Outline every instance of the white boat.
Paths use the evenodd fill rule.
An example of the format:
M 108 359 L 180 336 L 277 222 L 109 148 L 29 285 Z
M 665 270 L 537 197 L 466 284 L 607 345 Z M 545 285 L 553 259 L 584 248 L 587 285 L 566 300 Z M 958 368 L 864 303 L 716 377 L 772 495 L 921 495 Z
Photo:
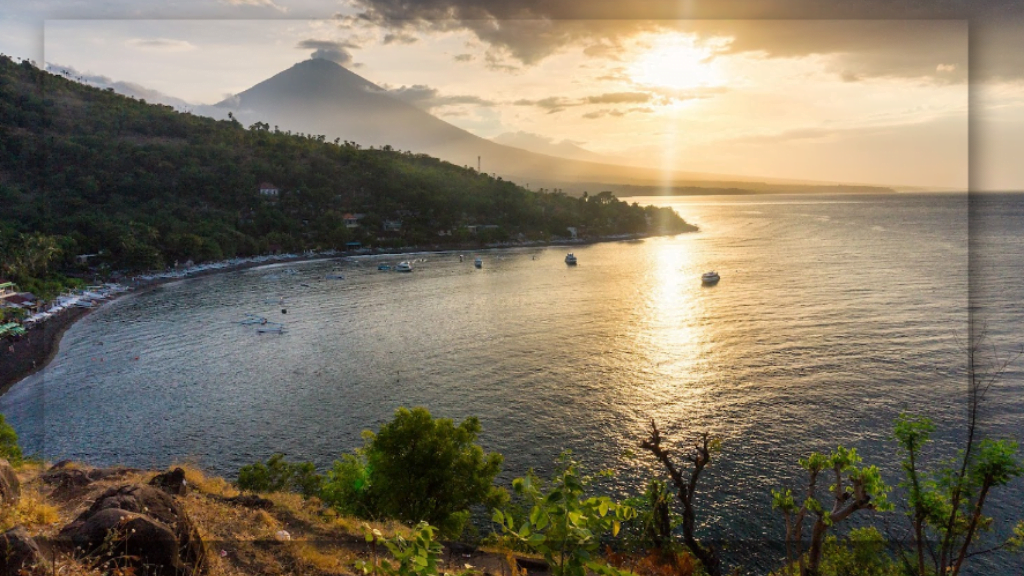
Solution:
M 252 314 L 246 314 L 246 317 L 242 320 L 238 322 L 243 325 L 263 324 L 267 324 L 267 319 L 264 317 Z
M 568 253 L 565 258 L 565 263 L 568 265 L 576 265 L 577 263 L 577 259 L 573 253 Z
M 399 263 L 395 266 L 394 270 L 400 272 L 412 272 L 412 266 L 408 261 L 404 261 Z
M 720 279 L 720 275 L 715 271 L 710 271 L 703 274 L 701 278 L 703 284 L 707 285 L 714 284 L 718 283 Z
M 478 257 L 479 258 L 476 258 L 474 262 L 474 266 L 477 268 L 482 268 L 482 263 L 483 265 L 482 259 Z

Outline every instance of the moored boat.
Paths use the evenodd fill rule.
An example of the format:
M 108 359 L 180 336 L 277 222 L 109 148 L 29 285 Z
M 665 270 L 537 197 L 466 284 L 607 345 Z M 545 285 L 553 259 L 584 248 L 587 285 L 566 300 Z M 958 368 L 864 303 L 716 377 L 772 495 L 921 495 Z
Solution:
M 720 275 L 715 271 L 710 271 L 702 274 L 702 283 L 706 285 L 715 284 L 720 281 Z
M 483 263 L 481 258 L 477 257 L 474 261 L 474 266 L 477 268 L 482 268 Z
M 412 272 L 412 266 L 408 261 L 404 261 L 399 263 L 395 266 L 394 270 L 400 272 Z
M 568 253 L 565 258 L 565 263 L 568 265 L 576 265 L 577 263 L 577 257 L 572 253 Z

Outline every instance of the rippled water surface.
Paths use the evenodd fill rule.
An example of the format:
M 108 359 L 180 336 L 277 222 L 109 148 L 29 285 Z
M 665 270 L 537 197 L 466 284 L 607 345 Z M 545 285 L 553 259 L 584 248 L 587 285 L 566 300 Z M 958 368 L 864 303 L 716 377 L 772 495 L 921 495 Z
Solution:
M 157 467 L 188 458 L 217 473 L 233 475 L 239 466 L 279 451 L 326 466 L 340 454 L 361 445 L 360 432 L 388 420 L 397 406 L 423 405 L 439 417 L 480 417 L 485 448 L 504 453 L 506 480 L 532 467 L 546 469 L 561 449 L 570 448 L 590 466 L 620 469 L 613 489 L 628 490 L 645 476 L 622 452 L 636 447 L 651 417 L 676 441 L 686 441 L 705 428 L 724 438 L 724 453 L 706 478 L 711 500 L 703 519 L 709 534 L 727 530 L 754 538 L 781 538 L 782 524 L 768 514 L 769 489 L 796 478 L 796 457 L 840 443 L 856 446 L 869 461 L 891 460 L 890 422 L 902 408 L 925 410 L 949 427 L 961 423 L 964 380 L 962 343 L 967 333 L 969 302 L 989 328 L 991 342 L 1000 351 L 1019 344 L 1022 251 L 1019 233 L 1024 197 L 993 198 L 970 208 L 964 195 L 631 198 L 671 206 L 703 231 L 679 236 L 573 247 L 579 266 L 564 265 L 565 248 L 529 248 L 473 252 L 416 255 L 413 274 L 378 272 L 379 258 L 368 257 L 266 267 L 179 282 L 116 301 L 75 325 L 65 336 L 58 357 L 45 371 L 20 383 L 0 400 L 0 409 L 17 427 L 29 452 L 93 462 Z M 985 423 L 995 430 L 1016 432 L 1021 427 L 1020 373 L 1013 369 Z M 237 323 L 248 312 L 286 322 L 287 334 L 261 334 Z M 718 286 L 702 287 L 699 275 L 713 268 L 723 277 Z M 998 503 L 1003 512 L 1024 515 L 1019 497 Z M 969 238 L 975 277 L 969 293 Z M 323 279 L 340 268 L 345 280 Z M 485 263 L 478 271 L 471 262 L 479 254 Z M 275 301 L 284 295 L 286 315 Z

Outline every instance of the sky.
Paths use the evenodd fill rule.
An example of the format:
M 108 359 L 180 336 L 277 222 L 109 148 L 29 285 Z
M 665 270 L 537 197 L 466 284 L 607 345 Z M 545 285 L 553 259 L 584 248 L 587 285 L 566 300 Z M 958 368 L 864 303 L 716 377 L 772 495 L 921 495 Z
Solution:
M 898 9 L 885 2 L 780 1 L 646 2 L 503 0 L 342 0 L 324 3 L 299 0 L 180 0 L 171 2 L 46 0 L 28 7 L 0 6 L 6 34 L 0 36 L 0 52 L 32 59 L 94 83 L 182 107 L 216 103 L 310 57 L 331 59 L 403 99 L 477 135 L 539 151 L 676 170 L 834 182 L 983 190 L 1024 190 L 1024 164 L 1016 159 L 1024 139 L 1024 9 L 1011 2 L 900 2 Z

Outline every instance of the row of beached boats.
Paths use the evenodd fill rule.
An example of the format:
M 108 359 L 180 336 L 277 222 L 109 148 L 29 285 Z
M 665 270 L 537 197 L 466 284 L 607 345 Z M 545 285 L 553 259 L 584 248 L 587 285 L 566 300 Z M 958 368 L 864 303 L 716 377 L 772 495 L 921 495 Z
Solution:
M 227 269 L 244 265 L 270 263 L 304 257 L 330 257 L 339 254 L 334 250 L 317 252 L 309 251 L 300 254 L 292 253 L 235 258 L 221 261 L 192 265 L 182 268 L 164 272 L 135 276 L 134 280 L 146 282 L 157 280 L 183 278 L 205 272 Z M 297 270 L 290 268 L 282 271 L 283 274 L 292 275 L 298 274 Z
M 45 309 L 26 317 L 22 324 L 29 326 L 46 321 L 52 317 L 72 308 L 94 308 L 104 301 L 111 299 L 130 290 L 127 286 L 115 283 L 106 283 L 108 284 L 89 286 L 84 289 L 65 292 L 50 302 Z

